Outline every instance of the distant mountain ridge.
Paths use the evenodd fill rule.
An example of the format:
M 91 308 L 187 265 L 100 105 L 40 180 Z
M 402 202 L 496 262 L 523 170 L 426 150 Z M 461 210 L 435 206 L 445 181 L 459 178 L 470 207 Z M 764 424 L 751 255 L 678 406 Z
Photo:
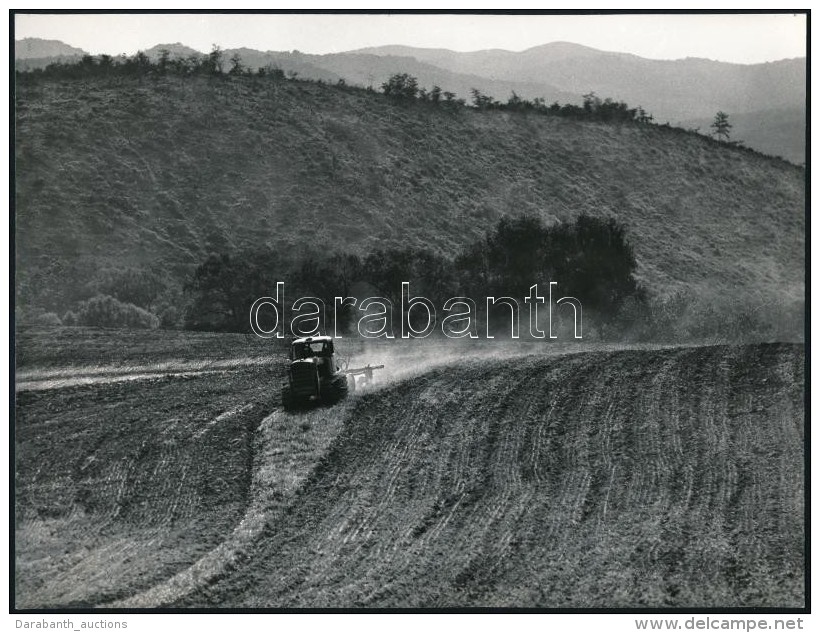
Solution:
M 15 41 L 15 69 L 19 71 L 27 71 L 42 68 L 54 63 L 75 63 L 88 53 L 84 50 L 70 46 L 58 40 L 47 40 L 36 38 L 27 38 Z
M 82 49 L 70 46 L 58 40 L 49 40 L 37 38 L 23 38 L 25 39 L 15 41 L 15 59 L 27 59 L 66 56 L 81 56 L 87 53 Z
M 244 66 L 253 70 L 274 65 L 292 76 L 334 83 L 341 82 L 377 89 L 393 74 L 406 73 L 417 77 L 420 86 L 429 89 L 436 85 L 470 101 L 472 88 L 504 102 L 513 92 L 525 99 L 543 98 L 548 102 L 580 104 L 583 95 L 591 92 L 643 108 L 654 116 L 656 122 L 699 128 L 707 134 L 709 123 L 719 109 L 728 113 L 735 125 L 733 139 L 743 141 L 750 147 L 800 163 L 805 161 L 806 58 L 796 58 L 758 64 L 743 65 L 692 57 L 678 60 L 654 60 L 627 53 L 609 52 L 567 42 L 553 42 L 518 52 L 495 49 L 466 52 L 392 45 L 324 55 L 242 48 L 223 50 L 226 70 L 231 57 L 238 54 Z M 18 70 L 44 67 L 53 61 L 69 61 L 85 52 L 57 41 L 28 39 L 15 42 Z M 144 52 L 154 60 L 165 48 L 173 58 L 204 54 L 181 43 L 159 44 Z
M 200 56 L 204 54 L 197 50 L 178 42 L 177 43 L 167 44 L 158 44 L 145 51 L 146 55 L 153 60 L 159 58 L 163 50 L 168 50 L 170 58 L 184 58 L 192 56 Z
M 608 52 L 566 42 L 554 42 L 522 51 L 486 50 L 462 53 L 443 49 L 426 49 L 401 46 L 386 46 L 351 51 L 348 55 L 364 54 L 388 57 L 408 57 L 457 73 L 476 75 L 489 79 L 503 78 L 510 82 L 524 82 L 574 96 L 575 103 L 583 94 L 592 92 L 643 107 L 654 115 L 656 121 L 686 126 L 696 120 L 705 134 L 716 111 L 722 110 L 730 114 L 730 119 L 739 121 L 733 137 L 760 151 L 781 156 L 798 163 L 803 162 L 805 154 L 806 58 L 796 58 L 758 64 L 743 65 L 692 57 L 676 60 L 653 60 L 626 53 Z M 492 95 L 502 99 L 508 95 Z
M 468 73 L 490 78 L 504 77 L 508 80 L 541 83 L 578 94 L 594 91 L 600 95 L 625 100 L 632 105 L 641 105 L 655 114 L 658 119 L 680 119 L 714 115 L 716 106 L 730 112 L 748 112 L 805 105 L 805 58 L 788 59 L 760 64 L 742 65 L 697 58 L 674 60 L 653 60 L 626 53 L 613 53 L 569 43 L 559 42 L 536 47 L 517 53 L 506 51 L 480 51 L 469 53 L 393 46 L 367 49 L 351 52 L 387 56 L 408 56 L 458 73 Z

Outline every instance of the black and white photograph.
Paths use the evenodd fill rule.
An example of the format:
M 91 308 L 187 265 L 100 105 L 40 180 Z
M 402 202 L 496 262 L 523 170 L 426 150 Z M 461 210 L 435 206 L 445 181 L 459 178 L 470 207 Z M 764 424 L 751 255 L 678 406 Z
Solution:
M 66 613 L 75 632 L 102 613 L 109 629 L 129 614 L 380 612 L 635 614 L 626 629 L 720 628 L 747 613 L 757 628 L 803 628 L 809 596 L 808 247 L 808 12 L 525 12 L 521 11 L 61 12 L 11 10 L 11 162 L 10 609 L 20 630 Z

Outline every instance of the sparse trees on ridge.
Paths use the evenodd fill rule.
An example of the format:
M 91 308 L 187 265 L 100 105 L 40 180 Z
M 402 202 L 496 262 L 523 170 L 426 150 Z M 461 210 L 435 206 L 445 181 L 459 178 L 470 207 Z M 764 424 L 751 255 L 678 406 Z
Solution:
M 625 102 L 599 97 L 592 91 L 584 95 L 581 104 L 560 104 L 556 101 L 548 105 L 543 97 L 527 99 L 513 91 L 506 102 L 501 102 L 475 88 L 471 89 L 471 103 L 468 107 L 466 100 L 436 85 L 429 89 L 420 86 L 417 78 L 407 73 L 396 73 L 380 86 L 383 94 L 397 102 L 406 103 L 417 103 L 459 111 L 466 107 L 481 110 L 511 111 L 526 114 L 547 115 L 606 123 L 634 123 L 648 125 L 678 133 L 698 133 L 697 130 L 675 128 L 667 123 L 658 125 L 653 116 L 641 106 L 630 108 Z M 95 76 L 111 76 L 156 77 L 170 75 L 185 77 L 199 76 L 222 77 L 252 76 L 278 81 L 285 80 L 296 81 L 299 73 L 293 69 L 283 69 L 270 65 L 253 70 L 244 64 L 238 53 L 231 56 L 229 70 L 224 69 L 224 52 L 216 43 L 208 55 L 194 54 L 184 57 L 172 57 L 167 49 L 161 49 L 154 61 L 143 50 L 130 57 L 123 55 L 116 57 L 87 55 L 73 63 L 53 63 L 46 67 L 17 72 L 18 81 L 36 81 L 40 78 L 71 78 L 78 79 Z M 743 142 L 730 139 L 732 126 L 729 122 L 729 115 L 720 110 L 711 125 L 711 138 L 728 146 L 741 147 Z M 336 84 L 337 88 L 347 90 L 369 90 L 346 84 L 343 79 Z M 308 78 L 297 81 L 313 81 Z

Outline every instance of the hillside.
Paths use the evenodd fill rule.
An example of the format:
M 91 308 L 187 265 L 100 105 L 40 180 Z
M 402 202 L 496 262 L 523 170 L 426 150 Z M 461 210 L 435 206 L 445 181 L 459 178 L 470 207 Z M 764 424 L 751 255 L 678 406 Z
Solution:
M 796 58 L 749 65 L 728 63 L 696 58 L 665 60 L 646 59 L 635 55 L 603 51 L 566 42 L 554 42 L 519 52 L 488 50 L 469 52 L 394 46 L 363 49 L 352 53 L 403 59 L 409 58 L 456 73 L 477 75 L 489 80 L 500 79 L 543 86 L 544 94 L 558 90 L 575 96 L 575 102 L 582 95 L 591 91 L 642 106 L 654 115 L 657 121 L 683 125 L 692 120 L 707 120 L 702 129 L 706 133 L 715 113 L 720 110 L 730 113 L 732 119 L 739 122 L 733 137 L 756 149 L 801 163 L 805 160 L 805 127 L 798 120 L 806 116 L 806 58 Z M 509 93 L 489 93 L 504 100 Z M 798 116 L 782 116 L 783 110 L 793 112 Z M 754 125 L 747 124 L 750 118 L 754 118 Z
M 345 418 L 344 428 L 288 508 L 220 581 L 199 590 L 173 606 L 200 607 L 373 608 L 432 607 L 649 608 L 804 607 L 802 348 L 774 345 L 577 354 L 558 358 L 533 357 L 500 363 L 469 363 L 433 371 L 381 393 L 363 398 Z M 154 606 L 138 600 L 113 606 Z
M 397 71 L 417 76 L 420 85 L 428 89 L 436 85 L 470 101 L 472 88 L 505 102 L 513 92 L 524 98 L 580 104 L 583 95 L 592 92 L 643 107 L 659 121 L 687 127 L 701 127 L 705 132 L 718 109 L 729 113 L 739 123 L 734 138 L 761 152 L 780 156 L 799 164 L 805 162 L 805 125 L 799 124 L 806 111 L 806 58 L 797 58 L 747 65 L 695 58 L 672 60 L 649 59 L 630 54 L 604 51 L 567 42 L 553 42 L 518 52 L 495 49 L 466 52 L 398 46 L 386 46 L 322 55 L 291 51 L 263 51 L 246 48 L 224 50 L 225 70 L 234 54 L 241 58 L 243 67 L 253 70 L 272 66 L 305 79 L 335 83 L 340 80 L 352 85 L 377 88 Z M 42 69 L 50 63 L 77 61 L 84 52 L 57 41 L 29 38 L 15 42 L 15 65 L 18 70 Z M 164 48 L 174 57 L 202 56 L 206 54 L 179 43 L 156 45 L 145 52 L 154 61 Z
M 270 384 L 280 381 L 283 367 L 270 357 L 270 344 L 240 336 L 164 332 L 122 337 L 121 332 L 67 329 L 55 356 L 52 333 L 29 331 L 30 344 L 45 354 L 25 368 L 37 382 L 17 384 L 15 510 L 15 605 L 19 608 L 113 607 L 316 608 L 389 607 L 688 608 L 801 608 L 804 604 L 804 348 L 796 344 L 596 350 L 566 354 L 534 353 L 488 346 L 482 354 L 464 354 L 464 347 L 406 347 L 390 359 L 388 373 L 406 374 L 333 407 L 283 414 Z M 238 355 L 268 361 L 263 365 L 210 363 Z M 450 356 L 450 365 L 428 365 L 441 351 Z M 73 374 L 86 383 L 53 380 Z M 113 373 L 131 373 L 131 380 L 117 380 Z M 95 347 L 93 366 L 82 359 Z
M 639 277 L 653 295 L 663 295 L 685 287 L 706 296 L 757 297 L 774 304 L 802 298 L 804 275 L 804 171 L 790 164 L 659 127 L 582 122 L 553 117 L 395 103 L 376 93 L 313 83 L 253 78 L 168 78 L 147 79 L 121 77 L 18 83 L 16 98 L 16 240 L 19 299 L 56 311 L 68 309 L 67 298 L 103 267 L 124 266 L 167 269 L 180 279 L 210 253 L 271 246 L 287 249 L 307 243 L 351 252 L 391 244 L 427 246 L 446 254 L 479 237 L 503 214 L 535 213 L 548 220 L 573 218 L 583 212 L 596 216 L 614 216 L 626 226 L 637 255 Z

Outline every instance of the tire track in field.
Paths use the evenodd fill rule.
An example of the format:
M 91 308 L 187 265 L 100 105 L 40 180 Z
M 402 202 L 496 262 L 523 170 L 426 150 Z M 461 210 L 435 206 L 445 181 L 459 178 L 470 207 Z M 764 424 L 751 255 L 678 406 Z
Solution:
M 803 605 L 802 419 L 802 346 L 774 344 L 587 353 L 561 357 L 534 357 L 439 369 L 361 398 L 351 405 L 343 430 L 288 507 L 264 532 L 233 572 L 179 602 L 175 606 L 276 607 L 448 607 L 493 606 L 565 608 L 622 607 L 799 607 Z
M 57 402 L 47 393 L 26 393 L 18 396 L 17 452 L 16 605 L 21 608 L 85 607 L 113 601 L 161 582 L 186 567 L 223 538 L 222 530 L 241 514 L 247 499 L 251 437 L 260 407 L 259 403 L 225 407 L 207 400 L 213 394 L 209 384 L 188 383 L 205 397 L 201 410 L 175 415 L 183 407 L 166 396 L 176 394 L 174 384 L 158 383 L 151 396 L 163 404 L 152 417 L 133 402 L 145 396 L 118 383 L 64 390 Z
M 277 518 L 286 500 L 297 490 L 315 456 L 307 453 L 324 450 L 338 432 L 338 423 L 333 415 L 324 410 L 319 410 L 305 416 L 312 425 L 321 424 L 327 427 L 320 433 L 325 437 L 317 442 L 317 447 L 307 445 L 305 441 L 290 437 L 289 452 L 281 449 L 282 435 L 295 425 L 294 417 L 279 411 L 268 416 L 259 424 L 255 448 L 256 456 L 251 484 L 251 502 L 231 532 L 223 541 L 192 564 L 170 578 L 128 598 L 99 606 L 125 609 L 162 607 L 183 599 L 189 594 L 210 584 L 241 563 L 251 546 Z M 205 433 L 216 424 L 248 409 L 249 405 L 236 407 L 218 416 L 198 433 Z

